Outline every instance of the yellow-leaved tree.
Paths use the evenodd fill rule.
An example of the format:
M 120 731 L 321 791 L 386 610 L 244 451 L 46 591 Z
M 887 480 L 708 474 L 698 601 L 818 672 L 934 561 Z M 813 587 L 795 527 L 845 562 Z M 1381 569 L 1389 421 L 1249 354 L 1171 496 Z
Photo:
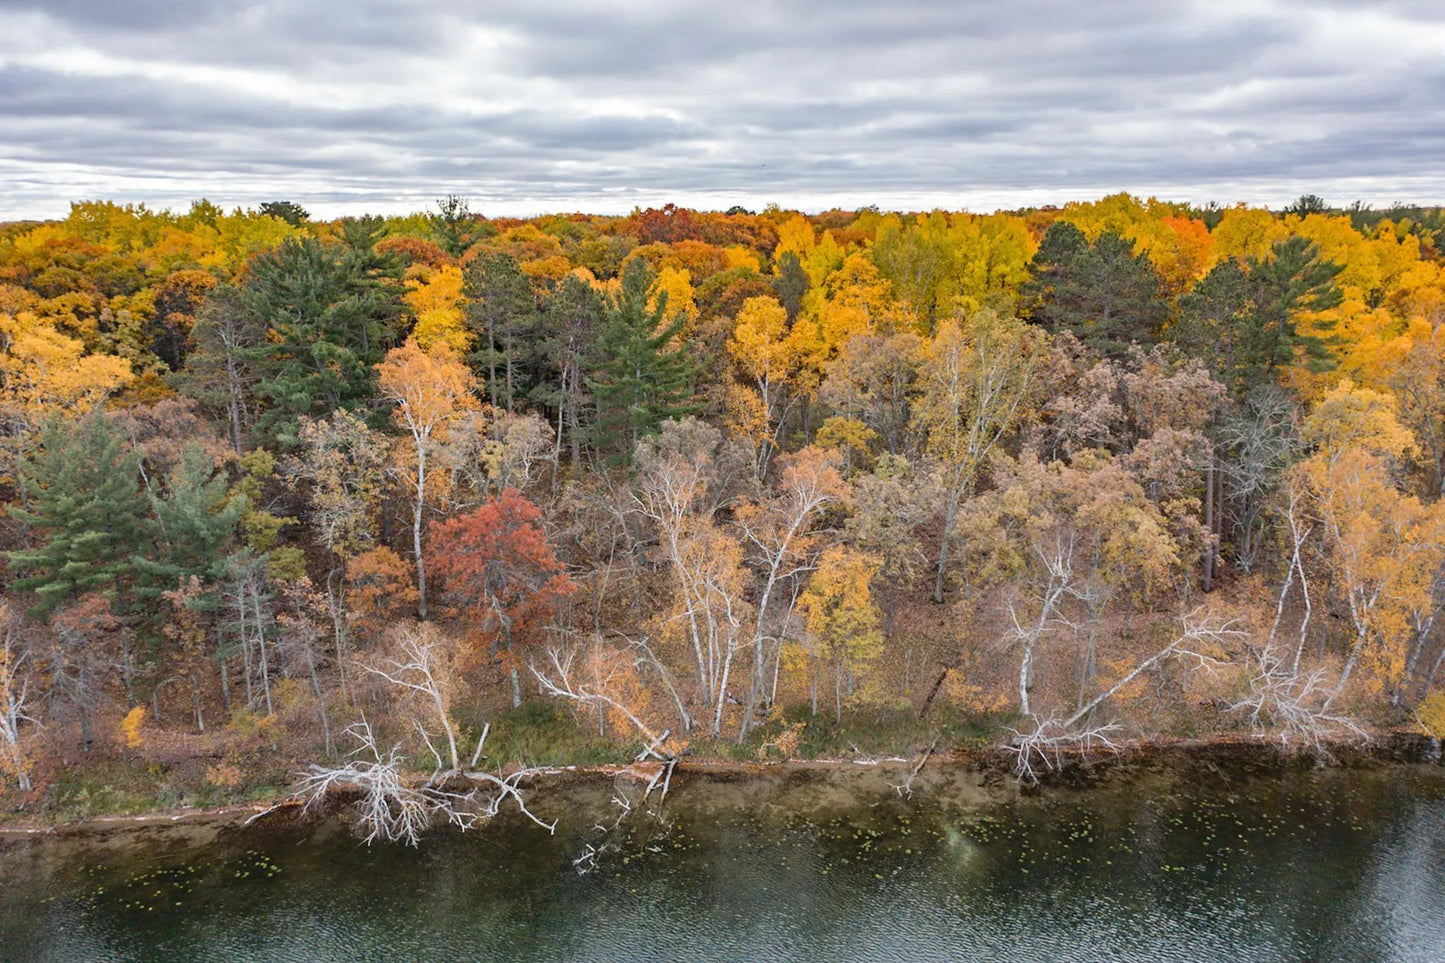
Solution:
M 471 349 L 475 336 L 466 326 L 464 314 L 463 275 L 459 266 L 446 265 L 407 280 L 408 291 L 403 299 L 417 320 L 412 334 L 421 348 L 426 349 L 437 343 L 442 343 L 460 355 Z
M 727 343 L 727 350 L 745 384 L 736 387 L 730 400 L 733 425 L 754 444 L 758 477 L 765 477 L 773 455 L 781 448 L 781 434 L 789 417 L 816 382 L 805 377 L 808 370 L 806 363 L 813 346 L 804 324 L 789 327 L 786 310 L 775 297 L 749 297 L 738 314 L 732 338 Z
M 695 301 L 695 292 L 690 271 L 665 265 L 658 272 L 649 290 L 648 311 L 655 311 L 659 300 L 666 295 L 666 316 L 669 320 L 681 313 L 686 319 L 683 331 L 687 333 L 695 332 L 699 314 Z
M 846 546 L 834 545 L 824 552 L 798 601 L 798 607 L 805 619 L 808 635 L 813 644 L 812 659 L 812 691 L 813 713 L 817 713 L 819 665 L 825 659 L 832 664 L 834 686 L 835 720 L 840 723 L 844 696 L 853 694 L 858 674 L 867 668 L 882 653 L 883 637 L 880 627 L 880 611 L 872 596 L 871 584 L 881 565 L 877 558 Z
M 1330 572 L 1348 610 L 1351 632 L 1337 682 L 1325 708 L 1343 691 L 1357 668 L 1366 667 L 1369 688 L 1397 687 L 1412 668 L 1422 646 L 1411 630 L 1432 607 L 1432 582 L 1445 542 L 1445 509 L 1438 502 L 1427 506 L 1395 486 L 1393 464 L 1416 449 L 1411 433 L 1398 422 L 1394 398 L 1344 381 L 1328 392 L 1303 424 L 1302 436 L 1316 451 L 1296 467 L 1291 482 L 1306 492 L 1323 527 Z
M 0 310 L 0 423 L 0 431 L 7 449 L 7 465 L 17 479 L 19 468 L 44 419 L 51 416 L 76 417 L 86 414 L 107 395 L 131 381 L 132 373 L 130 363 L 112 355 L 88 354 L 82 342 L 64 334 L 26 309 L 12 313 Z
M 1042 329 L 990 311 L 981 311 L 961 325 L 951 319 L 940 324 L 937 333 L 923 349 L 919 377 L 922 392 L 914 411 L 914 425 L 923 434 L 926 451 L 941 464 L 944 482 L 943 527 L 935 569 L 934 601 L 943 602 L 946 573 L 960 505 L 973 493 L 981 471 L 1000 446 L 1030 415 L 1042 392 L 1047 338 Z
M 1212 233 L 1216 256 L 1222 260 L 1230 258 L 1267 260 L 1271 258 L 1274 244 L 1288 237 L 1288 230 L 1270 211 L 1260 208 L 1250 208 L 1242 204 L 1225 212 Z

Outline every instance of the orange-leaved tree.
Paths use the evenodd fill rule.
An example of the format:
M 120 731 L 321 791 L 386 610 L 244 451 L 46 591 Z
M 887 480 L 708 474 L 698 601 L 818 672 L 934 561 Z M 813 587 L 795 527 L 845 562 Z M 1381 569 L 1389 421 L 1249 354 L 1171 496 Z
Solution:
M 442 523 L 432 531 L 429 548 L 432 571 L 442 579 L 452 615 L 467 621 L 470 638 L 489 645 L 494 657 L 504 648 L 510 665 L 514 706 L 520 706 L 521 698 L 517 666 L 517 648 L 536 643 L 559 603 L 577 589 L 547 541 L 539 508 L 515 489 L 509 488 L 475 510 Z
M 378 384 L 383 395 L 396 403 L 393 419 L 411 435 L 414 460 L 409 465 L 414 473 L 413 543 L 418 583 L 418 616 L 425 621 L 427 615 L 425 568 L 422 547 L 422 531 L 426 500 L 428 462 L 430 454 L 445 437 L 451 425 L 466 411 L 478 408 L 480 403 L 475 394 L 476 383 L 471 371 L 443 341 L 434 342 L 428 349 L 421 348 L 413 337 L 401 346 L 391 350 L 377 367 Z

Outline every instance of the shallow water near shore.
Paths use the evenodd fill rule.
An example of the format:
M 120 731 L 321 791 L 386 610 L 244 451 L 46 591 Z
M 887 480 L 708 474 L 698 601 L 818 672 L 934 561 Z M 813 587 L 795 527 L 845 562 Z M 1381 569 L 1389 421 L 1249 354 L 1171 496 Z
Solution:
M 595 827 L 616 818 L 610 783 L 580 780 L 534 792 L 536 810 L 560 821 L 555 836 L 514 815 L 467 834 L 435 831 L 419 847 L 361 846 L 339 818 L 263 828 L 150 826 L 125 832 L 8 840 L 0 850 L 0 956 L 7 960 L 675 959 L 1246 960 L 1438 960 L 1445 956 L 1445 771 L 1433 766 L 1387 765 L 1346 769 L 1295 768 L 1279 773 L 1232 771 L 1207 764 L 1125 774 L 1088 789 L 1052 789 L 1029 796 L 938 765 L 907 799 L 891 787 L 900 774 L 882 770 L 719 778 L 690 775 L 678 780 L 660 818 L 637 817 L 608 837 Z M 610 841 L 589 872 L 578 872 L 577 857 Z

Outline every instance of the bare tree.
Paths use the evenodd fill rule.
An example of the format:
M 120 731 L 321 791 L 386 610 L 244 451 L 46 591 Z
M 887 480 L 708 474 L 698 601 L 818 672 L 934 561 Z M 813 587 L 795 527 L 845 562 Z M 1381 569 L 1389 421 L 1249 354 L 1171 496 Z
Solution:
M 678 760 L 677 756 L 669 747 L 670 729 L 658 730 L 643 719 L 637 708 L 614 692 L 613 673 L 602 674 L 595 684 L 582 683 L 576 664 L 577 647 L 552 646 L 547 651 L 546 665 L 540 667 L 533 665 L 532 670 L 543 692 L 554 697 L 616 713 L 626 720 L 644 741 L 632 764 L 615 776 L 613 804 L 619 813 L 611 824 L 599 823 L 594 827 L 601 838 L 588 844 L 573 862 L 580 874 L 592 871 L 606 854 L 619 849 L 622 827 L 635 816 L 644 815 L 668 828 L 660 806 L 666 798 Z
M 224 596 L 235 616 L 228 626 L 235 634 L 242 656 L 248 708 L 254 710 L 263 705 L 266 715 L 274 714 L 270 681 L 272 654 L 268 652 L 267 639 L 269 633 L 273 633 L 271 601 L 265 574 L 265 560 L 246 549 L 229 559 L 227 589 Z
M 1292 666 L 1288 655 L 1268 641 L 1263 647 L 1248 649 L 1249 694 L 1229 705 L 1231 711 L 1242 713 L 1256 733 L 1277 742 L 1286 751 L 1299 747 L 1307 747 L 1317 752 L 1323 752 L 1328 741 L 1344 737 L 1364 739 L 1364 730 L 1348 716 L 1328 710 L 1333 691 L 1330 674 L 1322 667 L 1302 673 Z
M 1328 711 L 1334 690 L 1330 675 L 1322 666 L 1306 672 L 1301 666 L 1314 608 L 1309 576 L 1304 561 L 1304 549 L 1319 522 L 1305 516 L 1305 501 L 1298 485 L 1285 485 L 1283 519 L 1289 536 L 1290 556 L 1277 599 L 1273 621 L 1262 645 L 1245 647 L 1245 664 L 1249 693 L 1228 705 L 1228 710 L 1243 714 L 1256 734 L 1277 741 L 1285 751 L 1304 745 L 1321 752 L 1326 741 L 1343 736 L 1360 737 L 1364 734 L 1359 725 L 1343 714 Z M 1287 601 L 1298 586 L 1298 634 L 1292 653 L 1280 637 Z
M 1135 665 L 1133 669 L 1068 717 L 1062 718 L 1055 714 L 1042 718 L 1025 710 L 1034 727 L 1031 732 L 1011 728 L 1015 738 L 1005 747 L 1015 758 L 1015 773 L 1022 781 L 1037 782 L 1039 765 L 1047 769 L 1057 769 L 1065 750 L 1088 751 L 1099 746 L 1114 752 L 1118 747 L 1111 737 L 1122 728 L 1113 720 L 1100 724 L 1081 725 L 1093 712 L 1144 673 L 1169 658 L 1187 658 L 1202 666 L 1211 667 L 1219 663 L 1223 646 L 1244 636 L 1233 620 L 1224 619 L 1196 610 L 1180 618 L 1181 631 L 1170 643 Z
M 1025 716 L 1033 716 L 1029 694 L 1032 687 L 1033 662 L 1036 649 L 1051 624 L 1062 621 L 1059 606 L 1068 593 L 1073 579 L 1074 536 L 1071 531 L 1067 537 L 1057 536 L 1052 551 L 1046 552 L 1036 546 L 1035 550 L 1048 576 L 1037 601 L 1038 613 L 1032 620 L 1020 621 L 1015 603 L 1009 602 L 1011 625 L 1004 638 L 1004 645 L 1017 645 L 1020 651 L 1019 688 L 1020 712 Z
M 383 754 L 369 724 L 363 720 L 346 730 L 359 743 L 350 761 L 340 766 L 311 766 L 303 773 L 296 793 L 313 808 L 329 794 L 342 789 L 361 793 L 355 806 L 368 843 L 379 840 L 417 845 L 421 832 L 438 819 L 466 830 L 494 817 L 509 800 L 521 814 L 552 833 L 556 826 L 531 813 L 523 794 L 523 785 L 545 770 L 527 767 L 505 775 L 478 769 L 490 726 L 483 726 L 468 766 L 462 766 L 461 736 L 449 712 L 457 683 L 445 639 L 430 625 L 404 627 L 397 635 L 398 656 L 367 667 L 367 671 L 385 681 L 412 703 L 411 724 L 437 763 L 427 777 L 410 777 L 402 770 L 403 755 L 400 741 Z M 444 737 L 446 756 L 436 745 Z
M 368 723 L 360 722 L 346 730 L 360 743 L 349 763 L 333 767 L 311 766 L 302 776 L 296 794 L 304 799 L 307 810 L 318 806 L 331 794 L 339 791 L 360 792 L 355 808 L 367 845 L 378 840 L 419 845 L 421 834 L 438 819 L 467 831 L 497 815 L 506 801 L 513 802 L 519 812 L 552 833 L 557 825 L 540 819 L 527 807 L 521 786 L 541 771 L 530 767 L 502 777 L 488 772 L 448 773 L 445 779 L 437 773 L 419 783 L 406 777 L 401 768 L 401 744 L 394 745 L 383 756 Z M 486 735 L 485 729 L 478 745 L 479 752 Z
M 1247 573 L 1254 569 L 1266 535 L 1268 498 L 1299 451 L 1298 420 L 1300 414 L 1298 405 L 1288 393 L 1272 385 L 1252 391 L 1238 411 L 1220 421 L 1216 432 L 1222 457 L 1217 462 L 1222 491 L 1220 514 L 1229 513 L 1234 534 L 1235 565 Z
M 459 753 L 459 734 L 449 712 L 456 685 L 455 677 L 446 650 L 446 641 L 431 624 L 424 623 L 418 626 L 401 626 L 396 637 L 400 658 L 385 659 L 379 664 L 366 665 L 365 670 L 389 683 L 398 690 L 415 698 L 420 710 L 411 714 L 411 723 L 435 758 L 438 770 L 458 771 L 462 768 Z M 438 734 L 445 737 L 448 751 L 445 762 L 431 739 Z
M 845 484 L 837 470 L 837 455 L 810 448 L 790 457 L 783 471 L 779 490 L 773 498 L 757 503 L 745 503 L 736 511 L 736 520 L 745 540 L 752 548 L 762 571 L 763 584 L 757 602 L 752 634 L 753 661 L 748 708 L 739 731 L 739 743 L 746 737 L 750 723 L 767 690 L 767 658 L 765 643 L 776 636 L 768 633 L 768 621 L 780 585 L 811 570 L 814 564 L 807 535 L 821 509 L 845 496 Z M 780 659 L 780 646 L 774 645 L 773 659 Z
M 705 706 L 712 710 L 714 736 L 719 732 L 734 660 L 744 643 L 745 583 L 741 545 L 714 523 L 711 517 L 726 497 L 727 473 L 718 471 L 720 435 L 717 430 L 690 418 L 668 424 L 658 438 L 640 443 L 636 454 L 640 480 L 634 496 L 638 513 L 656 527 L 661 553 L 672 576 L 675 594 L 671 621 L 680 625 L 695 666 L 698 689 Z M 689 726 L 692 718 L 684 711 L 682 724 Z
M 29 653 L 20 640 L 20 624 L 4 603 L 0 603 L 0 621 L 3 625 L 3 637 L 0 641 L 0 773 L 14 778 L 21 792 L 27 793 L 33 788 L 29 772 L 29 761 L 22 744 L 23 736 L 22 727 L 26 725 L 38 727 L 39 723 L 28 711 L 29 678 L 25 668 Z

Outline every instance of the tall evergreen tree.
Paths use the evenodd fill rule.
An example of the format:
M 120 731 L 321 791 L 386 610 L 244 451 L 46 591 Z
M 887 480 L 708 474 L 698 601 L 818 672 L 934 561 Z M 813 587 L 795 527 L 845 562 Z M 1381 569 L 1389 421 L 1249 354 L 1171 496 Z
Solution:
M 437 213 L 428 216 L 435 242 L 451 257 L 460 258 L 476 240 L 487 235 L 491 226 L 470 210 L 468 202 L 458 195 L 450 195 L 437 200 Z
M 1168 318 L 1168 307 L 1159 275 L 1145 254 L 1134 255 L 1131 241 L 1117 234 L 1104 232 L 1092 244 L 1075 225 L 1060 220 L 1051 225 L 1032 261 L 1032 278 L 1021 289 L 1021 302 L 1032 320 L 1055 333 L 1068 331 L 1106 356 L 1122 357 L 1131 342 L 1151 343 Z
M 515 401 L 523 392 L 520 375 L 530 344 L 530 336 L 537 323 L 537 307 L 531 281 L 511 254 L 501 252 L 480 255 L 467 266 L 463 290 L 469 300 L 468 323 L 478 335 L 478 348 L 469 358 L 474 367 L 485 370 L 487 397 L 493 406 L 514 410 Z
M 19 575 L 11 587 L 37 594 L 37 613 L 47 613 L 90 592 L 117 594 L 134 575 L 133 555 L 147 507 L 139 482 L 140 453 L 125 450 L 123 434 L 98 409 L 78 422 L 68 423 L 53 418 L 42 431 L 41 448 L 32 459 L 24 480 L 28 508 L 11 507 L 11 515 L 33 531 L 35 546 L 6 553 L 11 569 Z
M 620 290 L 607 302 L 600 343 L 600 359 L 587 383 L 595 399 L 598 411 L 594 434 L 599 449 L 610 451 L 615 459 L 626 462 L 639 439 L 656 431 L 663 421 L 696 412 L 692 383 L 697 367 L 687 350 L 674 343 L 686 322 L 682 314 L 667 318 L 665 294 L 649 307 L 649 290 L 655 274 L 642 258 L 636 258 L 623 271 Z
M 1300 323 L 1303 314 L 1327 311 L 1341 304 L 1342 296 L 1334 281 L 1342 267 L 1321 258 L 1317 249 L 1307 238 L 1295 236 L 1276 243 L 1270 259 L 1250 261 L 1250 275 L 1254 283 L 1254 304 L 1241 340 L 1247 377 L 1260 380 L 1283 368 L 1299 362 L 1312 371 L 1330 370 L 1335 364 L 1330 348 L 1336 340 L 1332 333 L 1333 324 L 1317 319 L 1311 331 L 1302 330 Z
M 259 206 L 258 213 L 275 217 L 294 227 L 299 227 L 310 218 L 309 212 L 301 206 L 293 202 L 285 200 L 278 200 L 265 202 Z
M 1244 263 L 1236 258 L 1230 258 L 1218 264 L 1179 299 L 1180 316 L 1178 326 L 1172 331 L 1176 343 L 1188 353 L 1204 361 L 1215 379 L 1229 387 L 1237 397 L 1245 388 L 1238 378 L 1243 364 L 1243 350 L 1240 339 L 1247 326 L 1253 303 L 1253 285 Z
M 266 342 L 243 353 L 257 368 L 256 395 L 269 403 L 256 424 L 263 435 L 281 448 L 297 444 L 297 418 L 304 413 L 319 417 L 339 408 L 354 408 L 373 393 L 373 367 L 387 348 L 399 310 L 395 286 L 397 275 L 394 263 L 376 255 L 371 247 L 377 225 L 364 220 L 343 224 L 343 243 L 327 245 L 313 238 L 289 239 L 273 251 L 254 259 L 243 294 L 244 305 L 269 329 Z
M 157 598 L 162 592 L 175 589 L 179 579 L 195 575 L 204 582 L 213 582 L 224 574 L 226 566 L 225 549 L 235 533 L 237 524 L 246 506 L 244 499 L 230 499 L 228 480 L 224 472 L 217 471 L 212 458 L 199 445 L 185 446 L 180 460 L 167 475 L 164 495 L 151 497 L 153 519 L 149 527 L 151 550 L 148 557 L 137 557 L 134 562 L 146 581 L 137 594 Z
M 255 360 L 265 355 L 266 326 L 247 308 L 242 290 L 230 285 L 221 285 L 214 290 L 201 307 L 191 331 L 192 350 L 187 357 L 185 367 L 166 378 L 169 384 L 200 403 L 202 408 L 227 424 L 227 438 L 238 456 L 245 455 L 245 438 L 254 419 L 254 389 L 257 378 Z
M 568 274 L 551 294 L 539 323 L 537 344 L 546 373 L 532 393 L 535 400 L 556 412 L 559 444 L 566 440 L 574 467 L 578 464 L 585 436 L 591 425 L 590 398 L 584 378 L 596 349 L 597 334 L 605 308 L 604 299 L 594 287 L 576 274 Z
M 772 290 L 786 311 L 789 325 L 795 321 L 811 285 L 812 284 L 795 251 L 785 251 L 778 261 L 776 273 L 771 282 Z
M 1278 242 L 1268 258 L 1230 259 L 1217 265 L 1180 300 L 1180 322 L 1176 340 L 1187 350 L 1208 363 L 1216 379 L 1227 385 L 1236 398 L 1242 398 L 1257 386 L 1271 382 L 1281 369 L 1298 364 L 1315 371 L 1331 369 L 1335 361 L 1330 349 L 1334 341 L 1330 323 L 1316 318 L 1309 330 L 1301 330 L 1301 319 L 1306 313 L 1322 312 L 1338 305 L 1342 297 L 1333 280 L 1341 267 L 1321 258 L 1306 238 L 1294 237 Z

